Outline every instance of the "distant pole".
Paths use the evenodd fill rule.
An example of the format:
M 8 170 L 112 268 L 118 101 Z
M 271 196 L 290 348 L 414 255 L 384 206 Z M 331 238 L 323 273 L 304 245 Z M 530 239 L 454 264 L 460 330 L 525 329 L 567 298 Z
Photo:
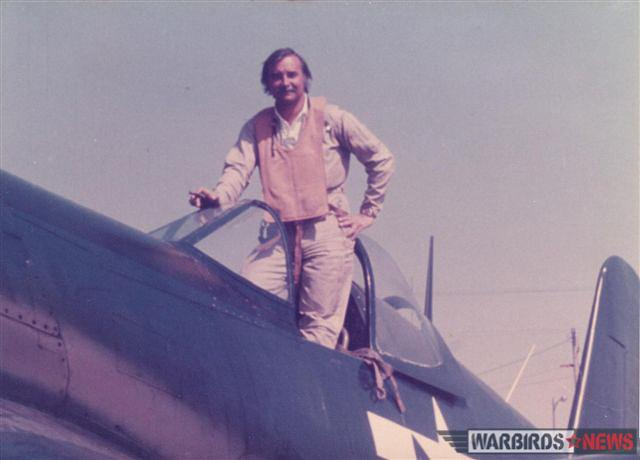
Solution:
M 574 389 L 577 384 L 578 374 L 578 366 L 577 361 L 579 353 L 579 347 L 577 344 L 577 337 L 575 328 L 571 328 L 571 333 L 572 360 L 570 364 L 563 364 L 559 366 L 563 368 L 571 367 L 573 371 Z
M 577 377 L 578 373 L 577 360 L 579 349 L 577 345 L 577 339 L 576 332 L 575 328 L 572 328 L 571 331 L 572 354 L 572 361 L 574 381 L 574 388 L 577 383 Z
M 535 343 L 531 348 L 525 360 L 522 365 L 518 374 L 515 379 L 509 392 L 505 400 L 508 403 L 516 387 L 520 380 L 528 362 L 532 355 L 536 347 Z
M 563 394 L 557 401 L 554 396 L 552 399 L 552 428 L 555 429 L 556 427 L 556 419 L 555 415 L 557 406 L 560 402 L 562 402 L 566 401 L 566 398 Z

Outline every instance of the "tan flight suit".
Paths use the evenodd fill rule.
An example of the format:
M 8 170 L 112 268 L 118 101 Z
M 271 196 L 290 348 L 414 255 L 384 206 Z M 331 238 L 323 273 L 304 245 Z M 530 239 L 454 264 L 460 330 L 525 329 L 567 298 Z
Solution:
M 393 170 L 393 157 L 384 145 L 350 114 L 332 106 L 325 107 L 324 98 L 313 98 L 296 144 L 291 148 L 283 147 L 276 136 L 277 122 L 273 107 L 263 110 L 250 120 L 242 131 L 237 146 L 228 154 L 223 175 L 216 187 L 223 201 L 234 201 L 244 189 L 255 166 L 259 167 L 264 200 L 277 211 L 287 227 L 289 240 L 295 240 L 295 229 L 297 225 L 301 252 L 298 308 L 300 332 L 305 338 L 331 348 L 335 347 L 339 333 L 343 325 L 352 279 L 354 242 L 348 238 L 338 224 L 335 212 L 350 212 L 347 199 L 342 187 L 348 171 L 349 156 L 352 151 L 365 166 L 369 178 L 367 191 L 361 211 L 375 217 L 381 206 L 388 180 Z M 286 297 L 286 270 L 284 250 L 281 242 L 274 245 L 260 245 L 248 256 L 241 274 L 257 285 L 281 297 Z
M 304 123 L 297 142 L 292 148 L 284 148 L 275 135 L 274 108 L 268 108 L 259 113 L 255 119 L 256 140 L 258 145 L 258 160 L 264 200 L 277 211 L 281 220 L 287 224 L 289 240 L 293 240 L 294 265 L 300 269 L 298 306 L 300 331 L 305 338 L 331 348 L 335 346 L 343 322 L 351 284 L 353 264 L 353 241 L 347 238 L 339 227 L 335 216 L 329 209 L 322 146 L 324 131 L 324 99 L 314 98 L 311 102 L 309 114 Z M 285 272 L 283 249 L 281 244 L 272 251 L 255 249 L 249 257 L 242 273 L 256 284 L 270 291 L 285 289 L 282 276 Z M 294 247 L 298 231 L 298 248 Z M 296 264 L 296 254 L 300 258 Z

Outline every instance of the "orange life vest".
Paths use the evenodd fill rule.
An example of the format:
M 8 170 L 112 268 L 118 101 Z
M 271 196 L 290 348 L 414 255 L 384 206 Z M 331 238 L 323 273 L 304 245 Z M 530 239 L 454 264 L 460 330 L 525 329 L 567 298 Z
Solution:
M 325 169 L 322 146 L 324 131 L 324 108 L 327 101 L 323 98 L 311 98 L 309 112 L 303 124 L 298 141 L 293 148 L 284 148 L 277 139 L 275 132 L 277 125 L 276 115 L 273 107 L 262 110 L 255 116 L 255 131 L 257 143 L 258 161 L 264 201 L 279 212 L 280 219 L 284 222 L 300 221 L 323 216 L 329 212 Z

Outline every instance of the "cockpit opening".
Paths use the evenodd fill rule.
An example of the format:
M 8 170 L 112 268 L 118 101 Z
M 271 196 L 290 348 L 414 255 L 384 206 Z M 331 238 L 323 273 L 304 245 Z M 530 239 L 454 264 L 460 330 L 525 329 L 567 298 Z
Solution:
M 434 367 L 440 365 L 442 361 L 435 330 L 422 313 L 409 286 L 397 265 L 387 252 L 368 236 L 360 236 L 356 245 L 355 253 L 359 262 L 354 265 L 354 276 L 344 326 L 348 340 L 348 349 L 372 348 L 380 353 L 420 367 Z M 257 250 L 274 250 L 279 240 L 287 265 L 286 289 L 277 296 L 293 308 L 294 291 L 290 251 L 282 242 L 285 237 L 284 228 L 270 208 L 261 201 L 241 201 L 230 208 L 206 209 L 190 214 L 151 233 L 154 237 L 180 245 L 190 245 L 251 283 L 251 276 L 243 270 L 247 257 Z M 271 234 L 265 240 L 264 231 L 265 220 L 271 222 Z M 265 295 L 274 295 L 263 289 Z

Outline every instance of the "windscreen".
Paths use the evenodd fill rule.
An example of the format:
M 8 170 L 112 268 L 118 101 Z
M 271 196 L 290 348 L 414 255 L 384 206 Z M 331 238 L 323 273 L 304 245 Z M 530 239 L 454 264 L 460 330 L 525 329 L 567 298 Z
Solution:
M 246 201 L 229 208 L 204 209 L 188 215 L 152 232 L 151 235 L 162 240 L 190 244 L 214 260 L 258 287 L 286 301 L 290 299 L 292 290 L 289 280 L 290 272 L 287 268 L 286 261 L 288 256 L 281 229 L 269 212 L 264 208 L 251 201 Z
M 375 331 L 374 344 L 379 352 L 422 366 L 433 367 L 441 364 L 442 360 L 438 347 L 434 329 L 430 322 L 425 318 L 416 300 L 412 290 L 395 262 L 387 252 L 373 240 L 363 235 L 359 237 L 365 248 L 372 266 L 375 292 L 375 310 L 373 315 L 375 322 Z

